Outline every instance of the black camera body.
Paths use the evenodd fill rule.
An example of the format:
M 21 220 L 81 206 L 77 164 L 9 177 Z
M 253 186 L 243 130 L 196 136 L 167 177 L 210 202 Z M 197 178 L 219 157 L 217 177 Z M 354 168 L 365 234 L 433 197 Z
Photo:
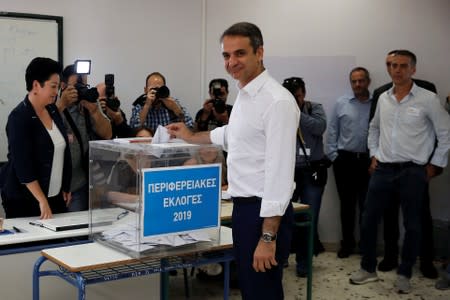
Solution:
M 156 88 L 152 88 L 152 90 L 156 91 L 154 105 L 160 103 L 162 98 L 163 99 L 169 97 L 170 93 L 170 91 L 168 87 L 167 86 L 163 86 Z M 144 94 L 134 101 L 133 106 L 139 104 L 140 106 L 144 106 L 147 98 L 147 94 Z
M 82 77 L 79 77 L 79 79 L 75 85 L 76 86 L 74 86 L 77 91 L 78 95 L 78 102 L 82 100 L 87 100 L 87 101 L 92 103 L 96 103 L 99 96 L 98 92 L 96 88 L 89 88 L 89 85 L 84 84 L 80 79 Z
M 154 105 L 156 105 L 162 102 L 161 100 L 169 97 L 170 93 L 170 91 L 168 87 L 164 85 L 163 86 L 154 88 L 151 89 L 155 91 L 155 98 Z
M 221 84 L 218 82 L 216 83 L 214 83 L 212 93 L 214 97 L 214 99 L 210 100 L 210 103 L 212 103 L 216 112 L 221 114 L 225 112 L 226 108 L 226 106 L 225 101 L 224 101 L 219 98 L 224 96 L 224 94 L 221 88 Z
M 76 60 L 74 64 L 75 68 L 75 72 L 77 75 L 77 81 L 74 87 L 77 91 L 78 95 L 78 102 L 82 100 L 87 100 L 88 102 L 95 103 L 99 97 L 98 92 L 96 88 L 91 88 L 83 82 L 83 75 L 87 75 L 90 74 L 91 66 L 91 60 Z
M 118 111 L 118 110 L 120 106 L 120 102 L 115 96 L 114 78 L 114 74 L 105 74 L 105 84 L 106 104 L 107 106 L 114 111 Z
M 217 98 L 215 99 L 210 100 L 210 103 L 212 103 L 215 111 L 220 114 L 224 113 L 226 109 L 226 106 L 225 101 Z
M 170 93 L 170 91 L 168 87 L 164 85 L 163 86 L 156 88 L 154 88 L 152 89 L 156 91 L 155 98 L 155 99 L 159 100 L 162 99 L 169 97 Z

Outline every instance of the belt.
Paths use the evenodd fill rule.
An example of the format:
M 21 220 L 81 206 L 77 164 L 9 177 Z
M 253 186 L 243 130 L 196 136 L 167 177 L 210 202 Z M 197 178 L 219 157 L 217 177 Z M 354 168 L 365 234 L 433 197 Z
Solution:
M 414 167 L 424 167 L 424 165 L 422 165 L 415 163 L 411 161 L 403 162 L 389 162 L 389 163 L 377 161 L 377 165 L 381 166 L 380 167 L 396 169 L 402 169 Z
M 251 197 L 232 197 L 233 204 L 234 203 L 256 203 L 261 202 L 262 198 L 261 197 L 253 196 Z
M 369 157 L 369 153 L 367 152 L 353 152 L 345 150 L 338 150 L 338 154 L 342 156 L 343 157 L 349 157 L 359 159 L 368 159 Z

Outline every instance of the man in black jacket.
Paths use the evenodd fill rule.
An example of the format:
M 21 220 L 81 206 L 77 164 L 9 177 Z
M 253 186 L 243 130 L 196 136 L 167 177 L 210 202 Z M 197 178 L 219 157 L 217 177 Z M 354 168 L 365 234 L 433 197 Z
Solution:
M 378 264 L 378 270 L 385 272 L 395 269 L 398 265 L 398 257 L 399 251 L 398 246 L 399 234 L 399 202 L 395 201 L 384 213 L 384 259 Z M 430 206 L 429 188 L 427 187 L 425 193 L 422 214 L 422 231 L 420 257 L 420 269 L 424 277 L 431 278 L 437 278 L 438 274 L 436 269 L 433 264 L 434 254 L 434 244 L 432 228 L 432 220 Z M 392 81 L 374 90 L 370 111 L 369 122 L 373 117 L 375 113 L 379 96 L 393 86 Z M 437 93 L 435 85 L 428 81 L 417 79 L 412 79 L 416 85 L 432 92 Z M 390 74 L 391 70 L 391 62 L 398 50 L 392 50 L 387 54 L 386 61 L 387 72 Z

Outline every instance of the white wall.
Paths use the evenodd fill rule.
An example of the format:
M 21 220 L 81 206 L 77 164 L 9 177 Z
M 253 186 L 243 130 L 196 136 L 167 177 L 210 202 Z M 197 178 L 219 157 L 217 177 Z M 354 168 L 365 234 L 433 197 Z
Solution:
M 320 0 L 282 0 L 276 1 L 264 0 L 230 1 L 211 0 L 207 2 L 207 39 L 206 74 L 221 75 L 223 67 L 217 42 L 221 34 L 226 27 L 238 21 L 249 21 L 258 25 L 263 33 L 265 44 L 265 56 L 300 57 L 315 56 L 327 58 L 335 56 L 341 57 L 348 56 L 356 57 L 356 64 L 368 68 L 372 75 L 371 90 L 390 80 L 385 70 L 384 61 L 386 54 L 389 50 L 403 48 L 413 51 L 418 57 L 416 77 L 426 79 L 435 83 L 442 100 L 450 91 L 450 17 L 450 1 L 446 0 L 423 1 L 419 0 L 386 0 L 370 1 L 350 0 L 342 1 Z M 334 179 L 331 175 L 324 195 L 319 223 L 319 230 L 322 240 L 326 242 L 338 242 L 340 237 L 339 208 Z M 443 220 L 450 220 L 450 183 L 447 169 L 445 174 L 431 183 L 433 217 Z M 316 70 L 300 70 L 291 76 L 302 76 L 308 83 L 308 71 L 315 74 Z M 308 92 L 309 99 L 315 100 L 314 93 Z M 334 72 L 324 68 L 323 73 Z M 322 82 L 325 89 L 328 82 Z M 332 102 L 340 95 L 336 94 Z
M 372 75 L 372 89 L 388 81 L 384 65 L 385 54 L 392 49 L 407 48 L 418 55 L 417 78 L 426 79 L 435 83 L 441 96 L 450 93 L 450 38 L 450 0 L 380 0 L 374 1 L 348 0 L 344 1 L 322 0 L 230 0 L 226 1 L 220 0 L 128 0 L 65 1 L 47 0 L 0 0 L 0 9 L 4 11 L 57 15 L 64 17 L 64 63 L 68 64 L 77 58 L 91 58 L 93 62 L 92 85 L 102 80 L 104 73 L 116 73 L 116 90 L 123 103 L 124 110 L 129 117 L 133 99 L 141 93 L 145 84 L 145 76 L 152 71 L 160 71 L 165 74 L 173 94 L 184 102 L 193 116 L 199 108 L 206 94 L 205 86 L 212 77 L 224 77 L 232 81 L 223 69 L 219 38 L 223 30 L 235 22 L 244 20 L 256 23 L 261 28 L 265 41 L 265 55 L 284 57 L 354 57 L 357 65 L 367 66 Z M 332 176 L 324 196 L 319 228 L 323 242 L 336 242 L 340 240 L 339 211 L 334 182 Z M 436 218 L 448 220 L 450 216 L 449 206 L 450 190 L 448 171 L 445 175 L 432 183 L 432 203 L 433 213 Z M 298 74 L 308 82 L 308 70 L 298 70 Z M 231 100 L 236 92 L 232 83 Z M 308 98 L 315 100 L 312 90 Z M 322 82 L 325 90 L 328 82 Z M 323 73 L 331 72 L 324 68 Z M 332 101 L 340 95 L 336 94 Z

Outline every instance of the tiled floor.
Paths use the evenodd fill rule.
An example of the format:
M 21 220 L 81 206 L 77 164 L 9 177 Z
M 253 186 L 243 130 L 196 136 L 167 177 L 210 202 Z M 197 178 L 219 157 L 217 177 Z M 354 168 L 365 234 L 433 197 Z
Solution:
M 346 259 L 337 259 L 335 252 L 325 252 L 314 259 L 313 274 L 313 300 L 320 300 L 386 299 L 417 300 L 450 300 L 450 290 L 445 291 L 441 291 L 434 288 L 435 280 L 426 279 L 421 275 L 419 270 L 415 268 L 413 277 L 411 281 L 414 290 L 409 295 L 400 295 L 396 293 L 393 286 L 396 278 L 395 271 L 385 273 L 378 272 L 380 281 L 363 285 L 357 286 L 349 284 L 349 277 L 352 272 L 359 268 L 359 255 L 354 255 Z M 285 270 L 284 277 L 285 300 L 295 300 L 306 299 L 306 279 L 295 277 L 295 257 L 291 254 L 290 261 L 290 266 Z M 223 291 L 222 286 L 222 282 L 204 282 L 193 277 L 189 280 L 192 294 L 190 299 L 195 300 L 214 300 L 223 299 L 222 295 Z M 171 277 L 169 299 L 185 299 L 183 281 L 183 277 L 179 271 L 179 275 L 175 277 Z M 240 299 L 239 290 L 231 289 L 230 294 L 230 299 Z

